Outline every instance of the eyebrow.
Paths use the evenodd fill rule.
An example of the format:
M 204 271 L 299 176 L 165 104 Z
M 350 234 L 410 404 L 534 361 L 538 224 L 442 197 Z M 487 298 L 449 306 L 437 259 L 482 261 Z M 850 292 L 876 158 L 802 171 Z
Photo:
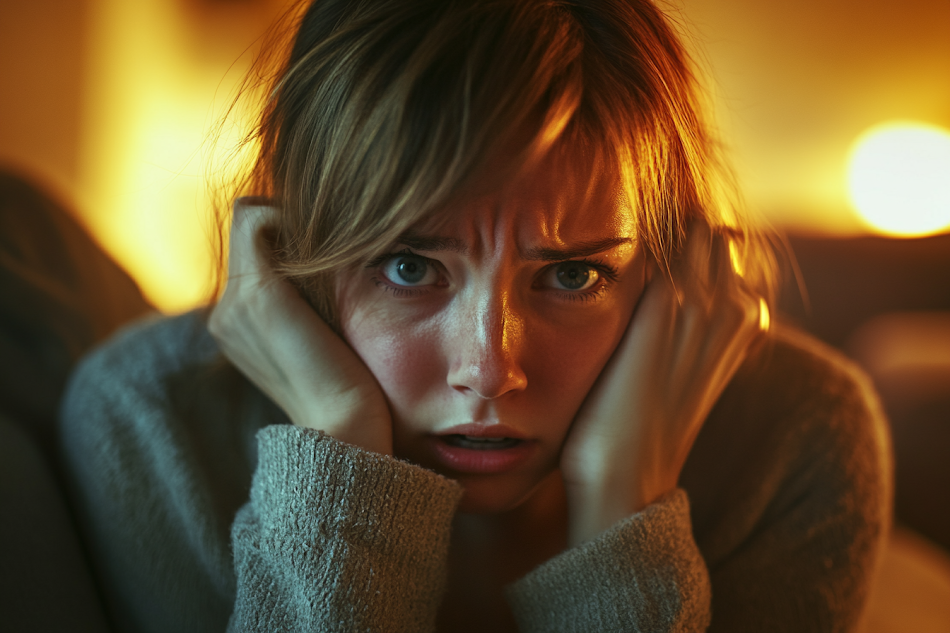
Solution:
M 536 261 L 549 261 L 553 262 L 587 257 L 607 251 L 622 245 L 633 243 L 632 238 L 620 237 L 612 237 L 598 240 L 583 242 L 562 249 L 541 247 L 528 250 L 522 255 L 524 259 Z
M 463 255 L 467 253 L 467 246 L 460 240 L 455 238 L 419 235 L 414 233 L 405 233 L 399 238 L 398 242 L 414 250 L 427 251 L 452 251 Z
M 541 247 L 531 249 L 521 254 L 523 259 L 531 261 L 543 261 L 554 262 L 587 257 L 610 250 L 622 245 L 631 244 L 633 239 L 625 237 L 611 237 L 603 239 L 583 242 L 561 249 L 557 248 Z M 448 237 L 429 236 L 412 233 L 404 233 L 398 241 L 413 250 L 426 251 L 449 251 L 467 255 L 467 246 L 460 239 Z

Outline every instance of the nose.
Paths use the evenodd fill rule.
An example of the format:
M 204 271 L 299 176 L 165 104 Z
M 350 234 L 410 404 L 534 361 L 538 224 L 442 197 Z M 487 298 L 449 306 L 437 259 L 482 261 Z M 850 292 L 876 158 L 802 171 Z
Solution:
M 513 307 L 509 297 L 501 293 L 491 293 L 495 296 L 484 296 L 479 300 L 474 300 L 462 308 L 462 312 L 456 320 L 455 336 L 445 344 L 453 351 L 447 379 L 450 386 L 458 391 L 475 394 L 482 399 L 493 399 L 512 392 L 523 391 L 527 385 L 527 378 L 521 366 L 521 353 L 524 346 L 524 318 Z

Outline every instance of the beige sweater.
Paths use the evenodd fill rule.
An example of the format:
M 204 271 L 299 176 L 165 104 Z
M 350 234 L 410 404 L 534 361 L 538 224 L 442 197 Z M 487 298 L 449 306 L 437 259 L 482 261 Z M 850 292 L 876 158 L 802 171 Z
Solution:
M 461 491 L 456 483 L 417 466 L 355 448 L 318 433 L 293 427 L 273 404 L 217 358 L 217 350 L 196 314 L 134 326 L 86 359 L 74 377 L 62 410 L 62 451 L 74 487 L 73 497 L 116 629 L 126 631 L 433 631 L 445 581 L 450 526 Z M 884 422 L 872 393 L 855 369 L 806 336 L 779 328 L 770 347 L 743 368 L 707 420 L 683 472 L 680 489 L 580 547 L 564 551 L 506 589 L 510 605 L 522 631 L 844 631 L 856 623 L 888 523 L 890 508 L 890 463 Z

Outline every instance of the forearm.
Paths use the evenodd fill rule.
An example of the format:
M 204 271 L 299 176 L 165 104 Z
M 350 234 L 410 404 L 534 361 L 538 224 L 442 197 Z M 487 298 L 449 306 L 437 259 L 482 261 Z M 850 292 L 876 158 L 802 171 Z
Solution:
M 636 514 L 625 519 L 593 539 L 554 558 L 509 587 L 507 595 L 522 631 L 566 632 L 597 631 L 705 631 L 710 619 L 710 584 L 705 564 L 692 537 L 688 502 L 685 492 L 677 490 Z
M 323 434 L 290 426 L 271 426 L 259 433 L 260 458 L 251 493 L 251 500 L 238 514 L 232 532 L 238 589 L 231 630 L 266 631 L 281 629 L 335 631 L 432 631 L 444 587 L 450 523 L 461 492 L 457 484 L 428 471 L 330 439 Z

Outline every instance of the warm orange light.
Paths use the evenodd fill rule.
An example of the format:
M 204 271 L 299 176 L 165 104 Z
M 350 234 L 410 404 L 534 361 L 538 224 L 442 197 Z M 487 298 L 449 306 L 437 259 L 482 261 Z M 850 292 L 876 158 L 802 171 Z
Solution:
M 161 0 L 96 0 L 90 17 L 89 80 L 86 87 L 81 156 L 80 200 L 86 224 L 106 250 L 133 276 L 151 302 L 165 312 L 182 312 L 208 300 L 214 263 L 212 256 L 214 221 L 206 167 L 219 168 L 223 161 L 208 151 L 227 152 L 242 132 L 237 127 L 223 129 L 217 146 L 210 143 L 213 126 L 227 105 L 251 55 L 235 58 L 198 47 L 182 5 Z
M 732 265 L 734 270 L 740 277 L 744 275 L 744 268 L 741 255 L 734 240 L 729 240 L 728 244 L 729 248 L 729 253 Z
M 870 226 L 879 232 L 900 236 L 918 236 L 936 233 L 950 229 L 950 131 L 931 125 L 909 122 L 892 122 L 875 126 L 865 132 L 854 142 L 849 159 L 848 184 L 852 204 Z

